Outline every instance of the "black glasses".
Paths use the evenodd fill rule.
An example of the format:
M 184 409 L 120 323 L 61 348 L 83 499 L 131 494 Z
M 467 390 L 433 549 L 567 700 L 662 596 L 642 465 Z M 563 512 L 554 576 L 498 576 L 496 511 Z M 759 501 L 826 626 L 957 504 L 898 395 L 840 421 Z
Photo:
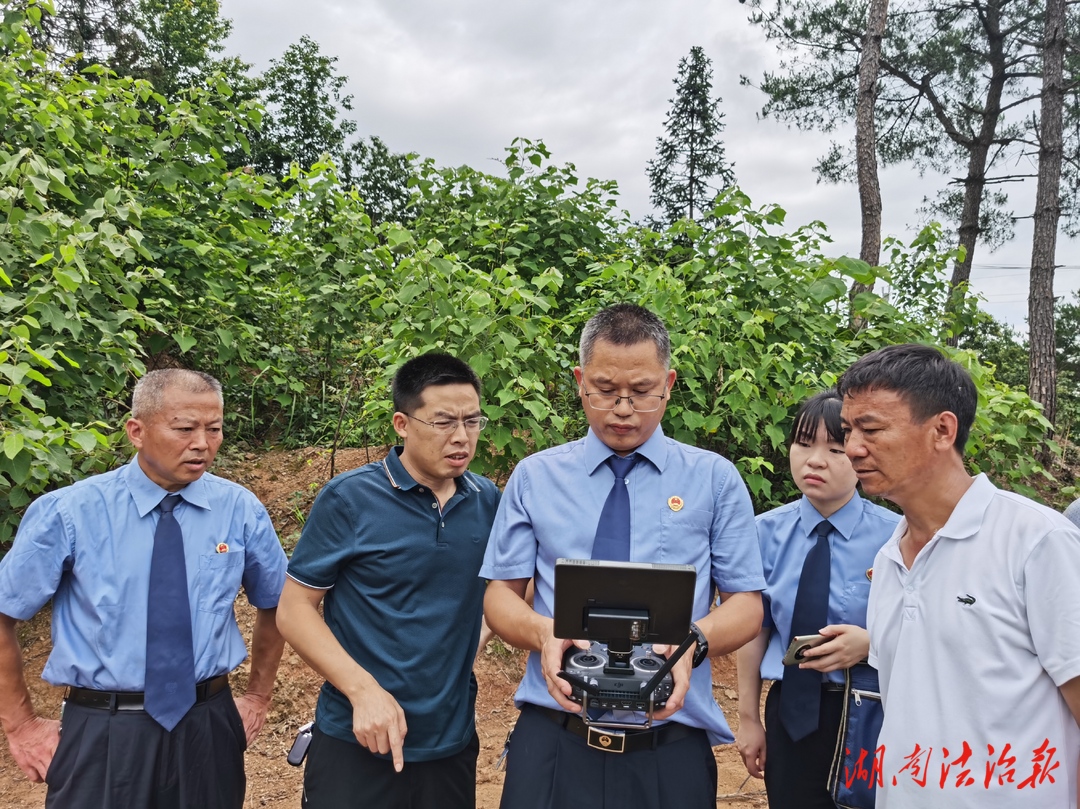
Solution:
M 584 391 L 584 386 L 583 391 L 593 409 L 600 411 L 611 411 L 616 409 L 622 400 L 626 400 L 634 411 L 640 413 L 654 412 L 659 410 L 668 392 L 666 386 L 662 394 L 636 394 L 632 396 L 621 396 L 605 393 Z
M 467 433 L 476 434 L 483 430 L 489 422 L 488 418 L 484 416 L 472 417 L 464 419 L 440 419 L 430 422 L 405 413 L 407 418 L 426 424 L 439 433 L 449 435 L 457 432 L 459 425 L 463 424 Z

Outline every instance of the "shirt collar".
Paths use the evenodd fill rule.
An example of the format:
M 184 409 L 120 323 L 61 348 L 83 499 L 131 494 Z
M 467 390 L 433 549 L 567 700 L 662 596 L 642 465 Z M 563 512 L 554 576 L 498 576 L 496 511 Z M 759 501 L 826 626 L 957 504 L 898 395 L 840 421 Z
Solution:
M 972 537 L 979 531 L 992 498 L 996 495 L 997 489 L 984 473 L 980 473 L 956 505 L 946 523 L 935 536 L 943 538 L 962 539 Z M 884 554 L 898 564 L 904 566 L 903 558 L 899 548 L 899 541 L 907 531 L 907 519 L 903 515 L 895 528 L 891 538 L 882 549 Z
M 985 514 L 998 490 L 983 472 L 973 480 L 972 484 L 957 503 L 945 525 L 937 532 L 939 536 L 960 539 L 971 537 L 980 530 Z
M 658 425 L 651 436 L 633 452 L 648 460 L 658 471 L 663 472 L 666 460 L 668 447 L 662 428 Z M 615 451 L 602 442 L 590 428 L 585 439 L 585 449 L 584 454 L 587 474 L 591 476 Z
M 125 481 L 134 500 L 140 517 L 144 517 L 158 506 L 163 498 L 170 494 L 179 494 L 186 502 L 203 509 L 210 510 L 210 504 L 205 482 L 202 476 L 178 491 L 170 493 L 148 478 L 138 462 L 137 453 L 122 471 Z
M 419 484 L 412 478 L 400 460 L 400 455 L 405 447 L 399 445 L 392 448 L 384 458 L 381 464 L 391 485 L 396 489 L 406 491 L 416 488 Z M 467 471 L 455 479 L 456 491 L 466 495 L 471 491 L 479 491 L 479 487 L 468 477 L 470 473 Z
M 845 540 L 850 539 L 862 516 L 864 503 L 857 490 L 846 504 L 827 518 L 833 527 Z M 810 537 L 817 525 L 825 518 L 817 510 L 805 495 L 800 499 L 800 525 L 806 536 Z
M 417 487 L 418 485 L 405 468 L 400 459 L 400 455 L 405 447 L 399 445 L 391 448 L 387 455 L 383 458 L 382 465 L 391 485 L 398 490 L 407 491 Z

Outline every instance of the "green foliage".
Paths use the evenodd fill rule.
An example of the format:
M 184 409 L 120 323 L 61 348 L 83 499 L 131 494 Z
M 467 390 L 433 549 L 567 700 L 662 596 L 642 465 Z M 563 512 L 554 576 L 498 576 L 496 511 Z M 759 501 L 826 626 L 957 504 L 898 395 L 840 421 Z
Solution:
M 2 45 L 15 53 L 0 61 L 0 439 L 0 543 L 12 535 L 17 511 L 47 487 L 108 465 L 115 442 L 111 426 L 100 418 L 111 410 L 129 375 L 143 371 L 138 350 L 138 330 L 151 324 L 138 307 L 138 296 L 153 274 L 142 265 L 147 255 L 140 226 L 142 208 L 123 188 L 128 167 L 112 153 L 118 132 L 131 124 L 142 88 L 98 84 L 48 71 L 43 53 L 30 51 L 26 25 L 40 10 L 32 4 L 24 10 L 5 10 Z
M 734 173 L 725 158 L 725 150 L 720 136 L 724 128 L 723 115 L 718 109 L 720 99 L 712 99 L 712 67 L 702 48 L 696 45 L 679 63 L 677 77 L 673 80 L 677 91 L 665 120 L 666 137 L 657 138 L 657 157 L 649 161 L 647 170 L 651 191 L 651 203 L 663 212 L 666 222 L 670 224 L 682 218 L 694 220 L 697 214 L 710 208 L 718 190 L 711 182 L 718 179 L 724 188 L 734 183 Z
M 491 476 L 503 476 L 525 455 L 577 436 L 566 429 L 568 420 L 581 425 L 568 411 L 575 341 L 581 325 L 556 315 L 556 296 L 565 280 L 555 268 L 527 280 L 506 264 L 486 273 L 441 255 L 441 245 L 432 241 L 402 261 L 395 272 L 394 287 L 383 290 L 382 308 L 394 313 L 389 337 L 375 353 L 388 374 L 410 357 L 433 350 L 449 351 L 467 360 L 482 378 L 484 387 L 484 414 L 493 420 L 478 450 L 478 466 Z M 388 391 L 384 388 L 370 401 L 365 415 L 376 424 L 389 425 Z
M 24 11 L 6 10 L 1 42 L 11 55 L 0 61 L 0 401 L 3 453 L 0 457 L 0 543 L 10 536 L 18 511 L 35 493 L 116 462 L 119 421 L 126 412 L 128 382 L 152 362 L 176 363 L 198 343 L 212 344 L 217 360 L 229 359 L 233 333 L 252 334 L 243 292 L 249 282 L 245 272 L 253 254 L 265 259 L 267 222 L 255 216 L 266 201 L 262 177 L 224 171 L 223 148 L 237 147 L 254 110 L 233 105 L 226 85 L 190 91 L 174 103 L 155 93 L 149 83 L 94 74 L 69 76 L 49 69 L 45 53 L 31 50 L 26 30 L 39 8 L 31 3 Z
M 95 64 L 130 64 L 141 47 L 135 23 L 137 0 L 44 0 L 37 3 L 10 3 L 16 10 L 26 7 L 31 14 L 45 8 L 48 13 L 40 16 L 26 29 L 37 49 L 49 52 L 56 63 L 69 72 L 76 73 Z
M 430 349 L 446 350 L 467 359 L 484 379 L 484 413 L 492 419 L 473 468 L 499 478 L 524 454 L 580 436 L 586 430 L 572 374 L 581 326 L 599 307 L 634 299 L 659 313 L 671 328 L 678 379 L 664 429 L 678 439 L 717 450 L 735 460 L 762 509 L 794 494 L 782 464 L 788 420 L 803 397 L 829 384 L 857 355 L 889 342 L 942 340 L 957 322 L 935 314 L 944 290 L 937 231 L 928 230 L 909 246 L 895 245 L 886 270 L 823 254 L 828 239 L 820 223 L 789 230 L 778 207 L 755 208 L 736 188 L 721 194 L 710 214 L 714 228 L 683 220 L 663 232 L 631 226 L 616 207 L 614 183 L 579 179 L 573 166 L 554 166 L 543 143 L 519 140 L 510 145 L 502 177 L 425 162 L 417 168 L 404 221 L 372 216 L 372 201 L 343 180 L 332 162 L 290 163 L 282 182 L 233 165 L 228 156 L 244 152 L 263 111 L 235 94 L 221 73 L 169 100 L 144 81 L 112 77 L 102 70 L 72 77 L 49 69 L 47 55 L 31 49 L 27 31 L 40 10 L 33 2 L 22 11 L 7 9 L 0 35 L 0 544 L 10 537 L 21 510 L 35 494 L 116 463 L 130 382 L 148 367 L 183 365 L 213 373 L 224 382 L 229 439 L 300 444 L 373 444 L 391 441 L 389 379 L 404 360 Z M 1011 483 L 1040 470 L 1026 458 L 1045 425 L 1026 396 L 997 382 L 970 354 L 961 354 L 976 376 L 985 405 L 972 440 L 977 464 Z M 848 302 L 849 281 L 892 281 L 894 301 L 867 292 Z M 868 326 L 851 333 L 851 305 Z
M 616 257 L 626 252 L 622 230 L 627 224 L 626 214 L 616 209 L 616 183 L 588 178 L 581 187 L 574 165 L 557 166 L 546 162 L 551 156 L 543 143 L 520 138 L 513 141 L 504 160 L 507 177 L 489 175 L 468 167 L 438 169 L 432 160 L 423 161 L 414 184 L 414 228 L 418 243 L 436 240 L 469 267 L 489 272 L 504 264 L 529 279 L 555 268 L 568 279 L 561 300 L 570 295 L 575 285 L 588 277 L 591 264 L 598 259 Z
M 1026 390 L 1028 379 L 1028 351 L 1026 341 L 1018 332 L 1007 324 L 999 321 L 984 313 L 962 337 L 958 347 L 971 351 L 982 364 L 993 368 L 995 379 L 1016 389 Z
M 935 222 L 925 226 L 910 243 L 906 244 L 893 237 L 885 237 L 882 250 L 888 255 L 883 278 L 889 285 L 887 298 L 903 318 L 924 331 L 936 342 L 945 343 L 960 335 L 966 334 L 986 317 L 978 308 L 978 299 L 968 294 L 967 283 L 952 290 L 946 282 L 948 266 L 962 260 L 965 248 L 957 246 L 949 247 L 941 225 Z
M 1058 409 L 1055 427 L 1055 435 L 1075 441 L 1074 436 L 1076 426 L 1080 421 L 1080 331 L 1080 296 L 1074 293 L 1074 302 L 1059 302 L 1055 309 L 1055 336 L 1057 347 L 1057 391 Z M 1021 392 L 1027 389 L 1029 374 L 1029 352 L 1027 340 L 1013 329 L 984 313 L 980 315 L 960 342 L 961 347 L 971 350 L 981 363 L 993 367 L 995 379 Z
M 129 64 L 122 64 L 113 59 L 108 62 L 118 73 L 146 79 L 152 83 L 157 91 L 168 98 L 174 98 L 180 90 L 200 84 L 224 64 L 216 60 L 231 29 L 231 22 L 221 17 L 219 0 L 138 0 L 134 23 L 139 34 L 140 47 Z
M 414 175 L 413 165 L 416 155 L 392 153 L 379 137 L 373 135 L 368 141 L 358 140 L 351 145 L 343 157 L 342 180 L 346 187 L 355 190 L 364 202 L 364 206 L 373 223 L 392 222 L 406 223 L 412 220 L 409 184 Z
M 1037 475 L 1053 482 L 1053 477 L 1036 461 L 1045 433 L 1051 425 L 1042 414 L 1040 407 L 1021 391 L 1007 386 L 993 378 L 991 370 L 977 362 L 974 353 L 959 352 L 952 355 L 969 370 L 979 390 L 979 403 L 975 423 L 967 447 L 970 465 L 998 480 L 1007 480 L 1011 489 L 1029 497 L 1040 499 L 1038 492 L 1029 484 Z M 1054 442 L 1050 442 L 1050 450 L 1060 454 L 1060 449 Z
M 272 60 L 262 79 L 267 114 L 255 149 L 254 164 L 258 170 L 280 178 L 288 175 L 291 164 L 298 164 L 301 169 L 308 170 L 326 157 L 341 163 L 349 137 L 356 131 L 356 123 L 350 120 L 339 120 L 339 111 L 352 111 L 352 96 L 342 93 L 348 78 L 336 72 L 337 58 L 324 55 L 315 41 L 304 34 L 298 42 L 289 46 L 280 58 Z
M 332 179 L 358 192 L 372 221 L 376 224 L 388 221 L 401 222 L 411 221 L 409 184 L 413 176 L 414 155 L 393 153 L 379 137 L 349 142 L 358 129 L 355 121 L 339 116 L 352 110 L 352 96 L 343 93 L 349 78 L 337 72 L 337 57 L 325 56 L 311 37 L 303 36 L 278 59 L 271 60 L 271 65 L 257 83 L 267 111 L 261 125 L 252 135 L 251 164 L 259 171 L 287 181 L 296 176 L 291 172 L 294 166 L 305 172 L 322 163 L 331 163 L 339 169 Z

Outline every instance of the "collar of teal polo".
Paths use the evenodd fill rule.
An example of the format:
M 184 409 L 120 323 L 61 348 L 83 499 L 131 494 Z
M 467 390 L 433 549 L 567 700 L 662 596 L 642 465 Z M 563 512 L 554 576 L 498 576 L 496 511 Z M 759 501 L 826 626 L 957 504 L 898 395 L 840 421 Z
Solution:
M 399 458 L 405 447 L 400 445 L 392 448 L 384 458 L 382 464 L 391 485 L 397 490 L 408 491 L 420 486 L 411 476 Z M 470 473 L 467 470 L 455 480 L 457 492 L 464 494 L 480 490 L 469 477 Z

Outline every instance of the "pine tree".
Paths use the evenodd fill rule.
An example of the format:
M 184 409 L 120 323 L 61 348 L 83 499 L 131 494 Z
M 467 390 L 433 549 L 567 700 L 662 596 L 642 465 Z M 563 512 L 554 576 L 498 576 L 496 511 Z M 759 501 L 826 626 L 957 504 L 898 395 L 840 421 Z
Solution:
M 710 205 L 719 190 L 735 182 L 732 166 L 726 162 L 724 147 L 720 137 L 724 127 L 722 114 L 718 108 L 721 98 L 712 99 L 712 65 L 700 46 L 693 46 L 688 57 L 680 59 L 677 76 L 673 81 L 677 90 L 664 124 L 666 136 L 657 138 L 657 157 L 649 161 L 647 173 L 650 182 L 652 204 L 663 212 L 668 223 L 683 218 L 693 219 Z M 720 189 L 711 184 L 711 180 L 720 180 Z

